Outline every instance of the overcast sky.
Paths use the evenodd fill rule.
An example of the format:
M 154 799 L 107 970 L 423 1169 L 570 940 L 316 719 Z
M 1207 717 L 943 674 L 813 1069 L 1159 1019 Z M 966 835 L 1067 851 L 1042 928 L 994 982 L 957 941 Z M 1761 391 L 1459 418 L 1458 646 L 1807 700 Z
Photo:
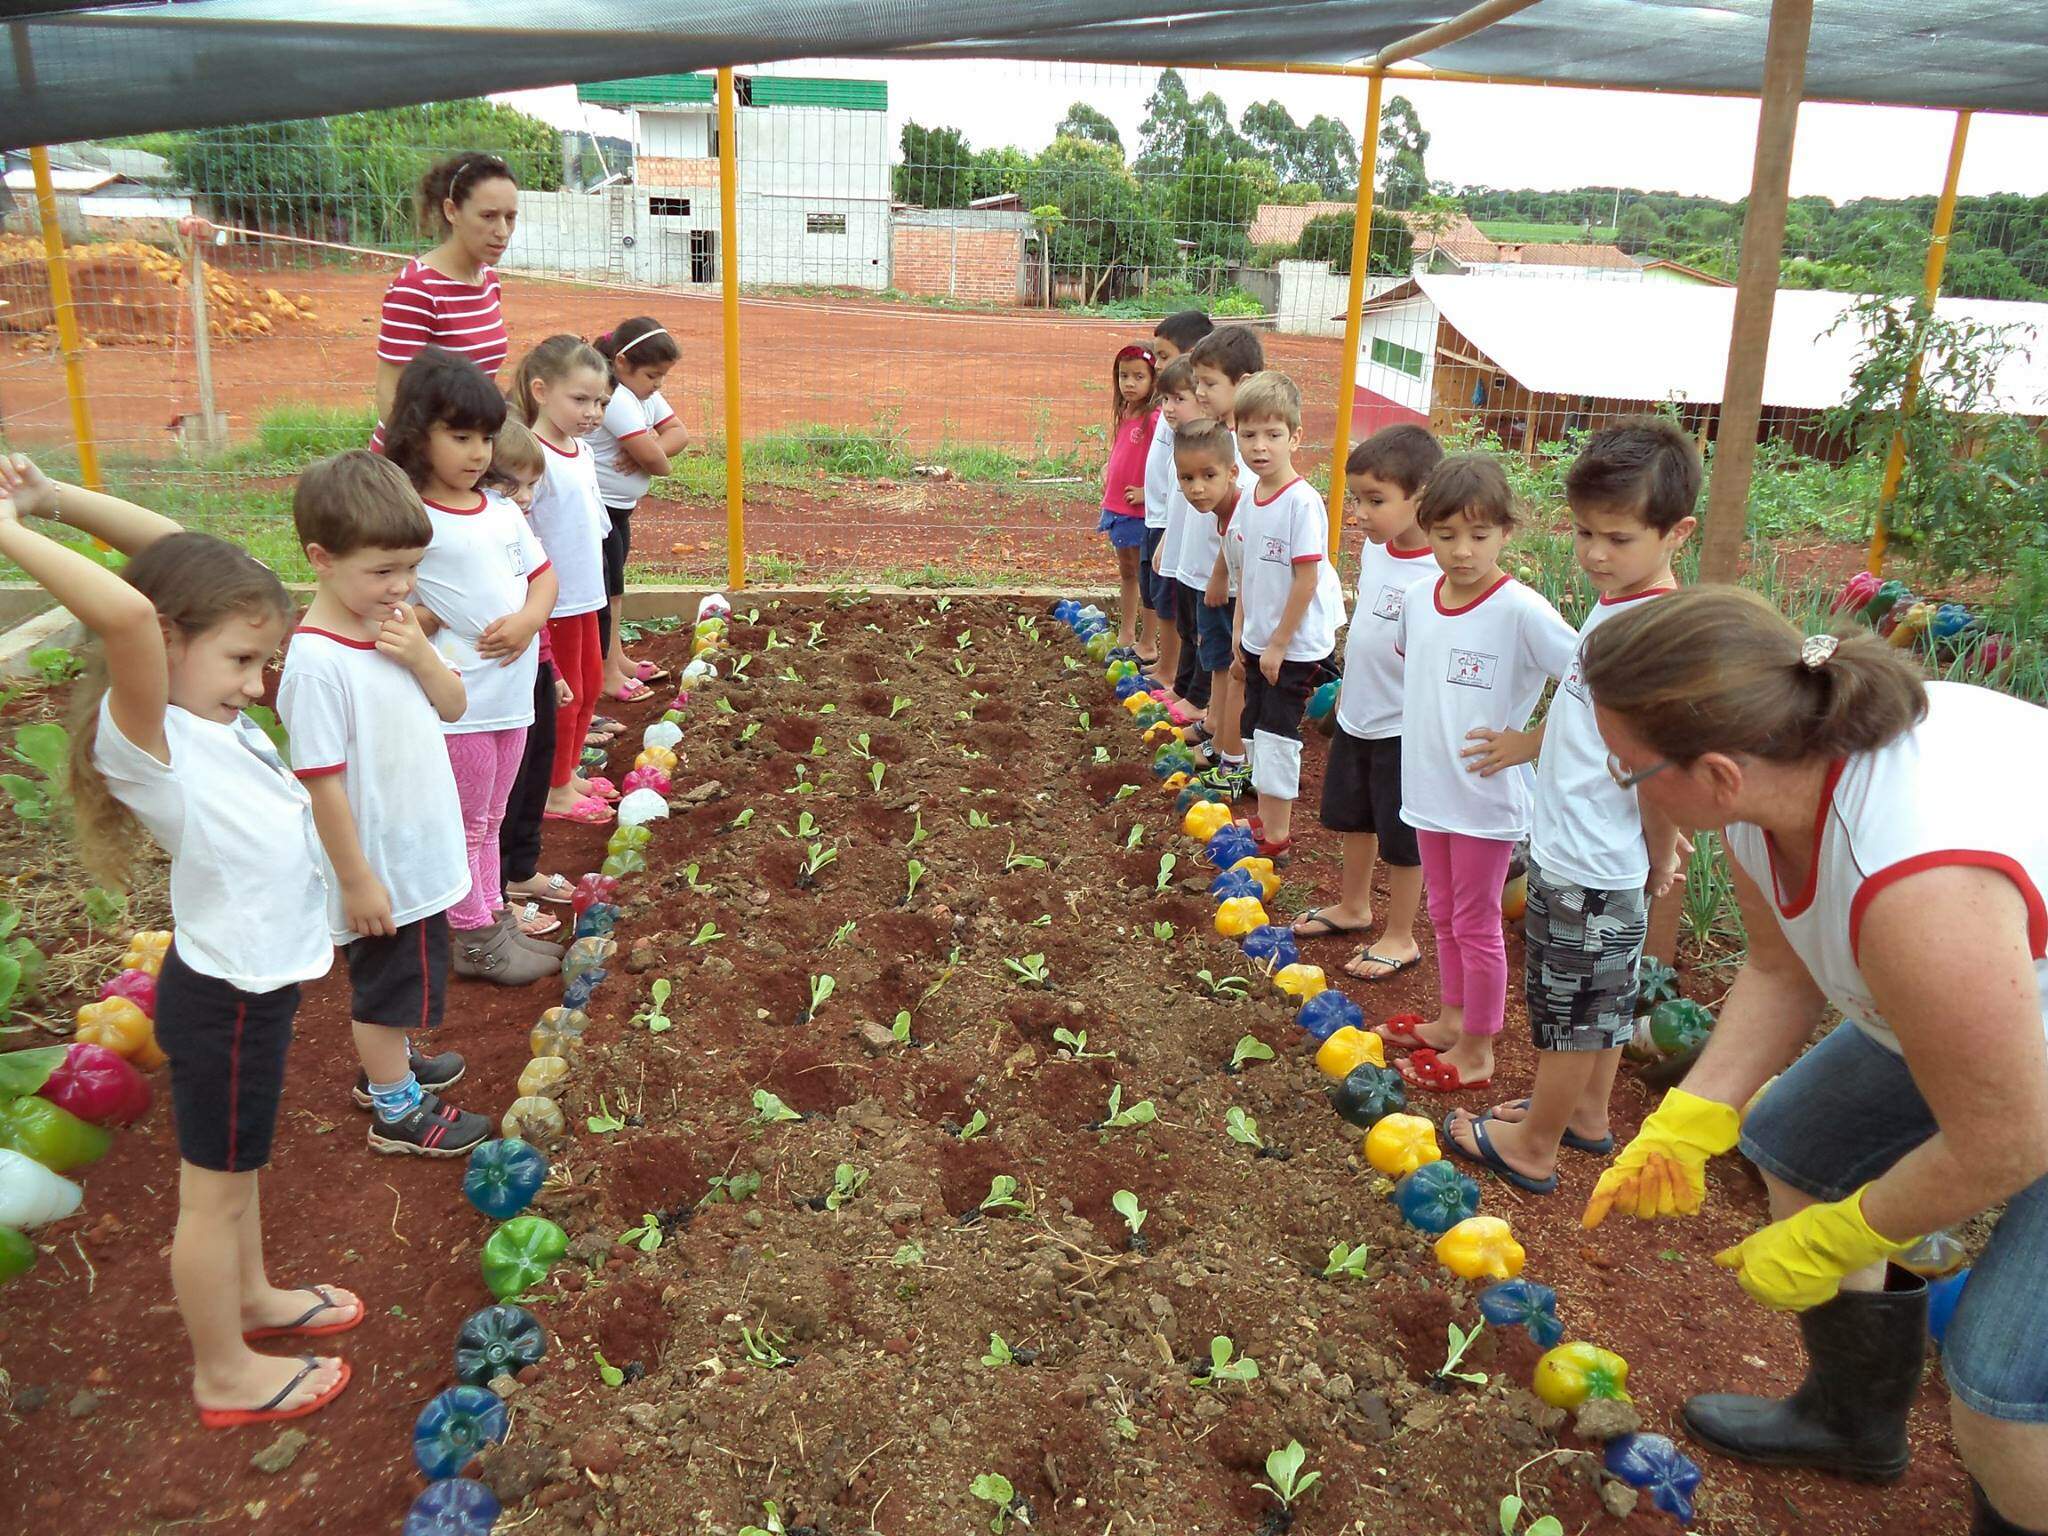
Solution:
M 1541 88 L 1403 84 L 1432 139 L 1426 163 L 1432 180 L 1547 189 L 1606 184 L 1734 198 L 1747 191 L 1757 107 L 1751 101 Z M 1115 120 L 1132 152 L 1157 71 L 1086 65 L 855 60 L 799 62 L 765 67 L 755 72 L 885 80 L 889 88 L 892 147 L 903 120 L 961 128 L 975 149 L 1013 142 L 1031 152 L 1043 147 L 1071 101 L 1086 100 Z M 1861 196 L 1898 196 L 1939 191 L 1954 114 L 1917 110 L 1813 105 L 1801 111 L 1791 191 L 1844 201 Z M 1961 186 L 1963 193 L 2048 192 L 2048 119 L 1978 114 L 1972 126 Z M 1213 89 L 1229 107 L 1233 121 L 1253 102 L 1278 98 L 1301 123 L 1322 112 L 1339 117 L 1357 133 L 1366 94 L 1362 80 L 1190 71 L 1186 76 L 1192 96 Z M 560 125 L 625 135 L 623 116 L 580 107 L 570 86 L 503 97 Z

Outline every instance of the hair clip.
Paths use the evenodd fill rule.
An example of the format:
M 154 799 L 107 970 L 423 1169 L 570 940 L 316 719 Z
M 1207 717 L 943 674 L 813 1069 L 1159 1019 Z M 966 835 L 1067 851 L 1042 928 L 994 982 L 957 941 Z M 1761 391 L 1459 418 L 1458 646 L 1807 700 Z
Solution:
M 1803 641 L 1800 650 L 1800 662 L 1808 671 L 1817 671 L 1824 667 L 1834 655 L 1840 644 L 1840 638 L 1833 634 L 1817 634 L 1808 637 Z

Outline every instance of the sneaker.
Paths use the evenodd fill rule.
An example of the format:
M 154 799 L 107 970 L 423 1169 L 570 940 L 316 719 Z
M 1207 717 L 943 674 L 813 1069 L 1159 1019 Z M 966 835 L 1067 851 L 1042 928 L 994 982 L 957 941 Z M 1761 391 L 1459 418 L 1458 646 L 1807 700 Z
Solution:
M 465 1075 L 466 1063 L 459 1053 L 451 1051 L 425 1057 L 415 1049 L 409 1049 L 409 1067 L 424 1092 L 437 1093 L 457 1082 Z M 366 1071 L 359 1070 L 350 1098 L 358 1108 L 367 1111 L 374 1107 Z
M 524 930 L 516 913 L 508 909 L 499 913 L 496 919 L 497 924 L 508 932 L 516 945 L 546 957 L 553 963 L 558 965 L 566 952 L 565 946 L 559 943 L 529 935 Z
M 1248 762 L 1231 763 L 1219 761 L 1216 767 L 1198 776 L 1197 782 L 1224 792 L 1231 801 L 1235 802 L 1249 797 L 1253 794 L 1252 775 Z
M 492 1134 L 488 1118 L 444 1104 L 434 1093 L 423 1093 L 420 1103 L 399 1121 L 390 1124 L 373 1117 L 366 1139 L 371 1150 L 381 1154 L 406 1154 L 442 1158 L 464 1156 Z
M 485 928 L 458 931 L 454 934 L 451 967 L 456 977 L 484 980 L 507 986 L 526 986 L 555 974 L 560 963 L 516 940 L 509 924 L 497 923 Z

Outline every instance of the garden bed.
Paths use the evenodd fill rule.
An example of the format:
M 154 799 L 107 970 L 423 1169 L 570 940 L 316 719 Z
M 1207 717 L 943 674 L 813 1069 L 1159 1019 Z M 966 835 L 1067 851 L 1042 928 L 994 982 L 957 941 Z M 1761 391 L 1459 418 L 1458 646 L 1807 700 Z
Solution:
M 1264 1457 L 1294 1439 L 1322 1475 L 1295 1528 L 1405 1536 L 1492 1531 L 1505 1492 L 1577 1529 L 1673 1529 L 1647 1506 L 1620 1523 L 1605 1511 L 1570 1425 L 1526 1391 L 1537 1351 L 1519 1331 L 1487 1330 L 1467 1362 L 1488 1384 L 1436 1383 L 1449 1324 L 1476 1321 L 1473 1295 L 1399 1219 L 1324 1096 L 1291 1009 L 1211 927 L 1207 877 L 1123 712 L 1062 627 L 1034 609 L 987 599 L 750 606 L 742 596 L 731 639 L 747 668 L 690 699 L 671 819 L 655 824 L 647 874 L 626 884 L 616 956 L 563 1105 L 572 1127 L 536 1208 L 568 1229 L 572 1254 L 531 1302 L 553 1345 L 512 1396 L 512 1436 L 481 1465 L 522 1532 L 735 1532 L 775 1500 L 786 1523 L 836 1535 L 984 1530 L 992 1509 L 968 1491 L 979 1474 L 1002 1474 L 1044 1532 L 1257 1532 L 1270 1526 Z M 341 1341 L 356 1380 L 283 1473 L 250 1467 L 274 1433 L 205 1434 L 195 1424 L 165 1263 L 176 1177 L 167 1110 L 160 1106 L 89 1176 L 82 1214 L 37 1233 L 44 1262 L 0 1296 L 0 1499 L 48 1536 L 193 1526 L 272 1533 L 394 1531 L 420 1483 L 407 1454 L 412 1417 L 448 1380 L 455 1327 L 487 1298 L 476 1265 L 487 1224 L 459 1196 L 459 1169 L 367 1155 L 344 1091 L 352 1065 L 339 972 L 307 990 L 265 1205 L 276 1277 L 344 1283 L 367 1297 L 370 1323 Z M 1574 1156 L 1548 1199 L 1485 1180 L 1483 1211 L 1509 1219 L 1568 1330 L 1626 1355 L 1645 1427 L 1674 1434 L 1683 1397 L 1708 1387 L 1787 1389 L 1799 1371 L 1794 1324 L 1753 1305 L 1705 1257 L 1759 1223 L 1762 1194 L 1736 1159 L 1715 1165 L 1706 1213 L 1691 1223 L 1576 1225 L 1599 1164 Z M 1930 1533 L 1958 1527 L 1967 1485 L 1947 1446 L 1945 1395 L 1932 1376 L 1915 1411 L 1915 1468 L 1889 1491 L 1704 1458 L 1698 1528 L 1716 1532 Z M 502 1112 L 548 987 L 512 994 L 458 985 L 444 1037 L 473 1063 L 456 1101 Z M 1335 890 L 1335 840 L 1310 832 L 1274 907 L 1277 921 Z M 1344 985 L 1372 1020 L 1434 1003 L 1430 962 L 1381 986 Z M 1483 1105 L 1526 1083 L 1532 1059 L 1513 988 L 1496 1089 L 1422 1106 Z M 1219 1333 L 1260 1365 L 1256 1382 L 1197 1387 L 1189 1370 Z M 594 868 L 604 833 L 551 826 L 547 867 Z M 1146 1127 L 1100 1131 L 1114 1086 L 1158 1112 Z M 1371 1245 L 1362 1279 L 1319 1277 L 1336 1242 Z M 1262 1157 L 1224 1133 L 1236 1106 L 1288 1157 Z M 1653 1097 L 1625 1075 L 1616 1132 L 1632 1132 Z M 1123 1189 L 1148 1211 L 1138 1253 L 1111 1198 Z M 1200 970 L 1252 978 L 1249 998 L 1211 997 Z M 842 1163 L 867 1175 L 850 1200 L 822 1209 Z M 643 1018 L 655 979 L 673 983 L 661 1033 Z M 1027 1210 L 975 1212 L 1002 1176 Z M 1278 1057 L 1224 1071 L 1247 1032 Z M 1311 742 L 1302 804 L 1315 805 L 1323 751 Z M 803 1118 L 759 1124 L 762 1089 Z M 1029 1363 L 984 1366 L 994 1333 Z M 1334 976 L 1345 952 L 1335 940 L 1306 950 Z M 659 1247 L 619 1243 L 653 1215 Z

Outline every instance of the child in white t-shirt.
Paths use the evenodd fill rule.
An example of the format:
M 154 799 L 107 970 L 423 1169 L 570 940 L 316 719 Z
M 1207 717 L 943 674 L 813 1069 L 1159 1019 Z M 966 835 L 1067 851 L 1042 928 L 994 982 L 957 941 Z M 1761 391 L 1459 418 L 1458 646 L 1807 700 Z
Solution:
M 665 680 L 669 674 L 651 661 L 635 661 L 626 655 L 620 635 L 632 513 L 654 478 L 671 473 L 671 459 L 685 447 L 689 433 L 661 395 L 661 386 L 680 356 L 679 346 L 667 330 L 650 317 L 636 315 L 597 339 L 593 346 L 608 361 L 613 389 L 600 424 L 583 437 L 593 451 L 600 495 L 611 523 L 604 550 L 604 577 L 609 606 L 600 612 L 600 639 L 604 653 L 604 696 L 627 702 L 652 698 L 651 684 Z
M 1522 769 L 1488 776 L 1468 769 L 1466 760 L 1492 750 L 1483 733 L 1525 726 L 1548 680 L 1565 675 L 1576 637 L 1548 601 L 1501 570 L 1500 557 L 1517 513 L 1501 467 L 1482 453 L 1446 458 L 1426 480 L 1416 515 L 1431 541 L 1441 576 L 1416 582 L 1405 592 L 1395 642 L 1404 659 L 1401 815 L 1416 832 L 1439 959 L 1441 1011 L 1432 1023 L 1410 1014 L 1389 1018 L 1379 1030 L 1390 1044 L 1416 1049 L 1399 1067 L 1412 1088 L 1445 1093 L 1491 1080 L 1494 1041 L 1503 1024 L 1507 976 L 1500 897 L 1510 859 L 1529 822 L 1529 792 Z
M 1176 531 L 1188 512 L 1179 490 L 1175 461 L 1174 435 L 1179 426 L 1198 417 L 1190 364 L 1185 357 L 1176 357 L 1162 367 L 1159 375 L 1157 424 L 1147 459 L 1144 484 L 1146 529 L 1140 568 L 1141 598 L 1154 614 L 1158 659 L 1148 674 L 1162 703 L 1188 710 L 1187 702 L 1174 690 L 1183 641 L 1177 627 L 1176 582 L 1164 564 L 1170 545 L 1177 548 Z
M 1430 542 L 1415 520 L 1422 484 L 1444 455 L 1434 435 L 1417 424 L 1385 428 L 1351 450 L 1346 463 L 1347 487 L 1365 525 L 1357 590 L 1346 641 L 1343 674 L 1323 784 L 1320 820 L 1341 838 L 1343 853 L 1341 897 L 1296 919 L 1292 929 L 1302 940 L 1343 934 L 1363 938 L 1374 927 L 1373 882 L 1377 864 L 1386 864 L 1388 893 L 1384 930 L 1376 944 L 1361 943 L 1341 969 L 1364 982 L 1381 982 L 1418 963 L 1421 954 L 1414 929 L 1422 894 L 1422 869 L 1414 830 L 1401 819 L 1403 661 L 1393 642 L 1406 591 L 1422 573 L 1435 570 Z
M 558 965 L 562 949 L 521 927 L 502 897 L 500 832 L 534 718 L 539 641 L 557 595 L 556 577 L 520 509 L 505 497 L 479 489 L 506 417 L 503 396 L 473 363 L 437 348 L 426 348 L 401 373 L 385 438 L 385 456 L 408 475 L 424 506 L 433 534 L 415 577 L 420 618 L 442 658 L 464 681 L 468 705 L 462 718 L 442 728 L 460 799 L 470 875 L 469 891 L 447 914 L 463 967 L 465 946 L 488 941 L 487 929 L 507 926 L 510 936 Z M 496 965 L 482 973 L 499 982 L 533 966 Z M 552 931 L 559 920 L 536 915 Z
M 1571 663 L 1537 732 L 1486 731 L 1482 774 L 1514 767 L 1540 752 L 1527 877 L 1525 988 L 1538 1063 L 1529 1095 L 1477 1116 L 1457 1110 L 1443 1124 L 1446 1151 L 1481 1164 L 1532 1194 L 1554 1191 L 1561 1146 L 1601 1155 L 1613 1149 L 1607 1110 L 1623 1047 L 1636 1027 L 1637 971 L 1647 932 L 1649 898 L 1663 895 L 1680 878 L 1677 828 L 1653 813 L 1615 775 L 1579 670 L 1586 639 L 1598 626 L 1676 589 L 1673 560 L 1692 530 L 1703 468 L 1690 438 L 1666 421 L 1647 418 L 1611 424 L 1592 435 L 1566 477 L 1579 566 L 1598 595 L 1579 631 Z
M 275 575 L 241 550 L 113 497 L 51 482 L 24 456 L 0 456 L 0 558 L 17 563 L 97 638 L 105 664 L 82 687 L 99 696 L 75 734 L 70 780 L 74 825 L 92 870 L 112 887 L 123 884 L 143 831 L 170 855 L 169 896 L 176 933 L 157 976 L 154 1041 L 167 1058 L 180 1165 L 170 1265 L 174 1294 L 195 1356 L 192 1392 L 203 1426 L 220 1428 L 298 1418 L 330 1403 L 349 1383 L 349 1365 L 339 1357 L 260 1353 L 250 1342 L 299 1333 L 339 1334 L 364 1319 L 364 1302 L 338 1286 L 274 1287 L 264 1273 L 258 1175 L 269 1160 L 300 987 L 332 965 L 318 846 L 305 793 L 244 709 L 264 697 L 265 667 L 290 624 L 293 601 Z M 24 525 L 26 517 L 61 523 L 131 557 L 119 573 Z
M 1292 455 L 1300 440 L 1300 395 L 1288 376 L 1267 370 L 1244 381 L 1234 392 L 1233 410 L 1240 449 L 1257 483 L 1239 509 L 1232 534 L 1242 547 L 1242 571 L 1233 638 L 1232 675 L 1244 681 L 1241 732 L 1249 739 L 1252 783 L 1259 808 L 1249 821 L 1261 855 L 1282 863 L 1290 854 L 1292 805 L 1299 792 L 1302 714 L 1317 674 L 1333 653 L 1336 633 L 1345 617 L 1340 587 L 1329 552 L 1329 521 L 1324 501 L 1293 469 Z
M 407 601 L 432 530 L 417 494 L 396 464 L 366 449 L 314 463 L 301 475 L 294 497 L 294 524 L 320 585 L 288 650 L 277 696 L 278 712 L 291 736 L 294 773 L 307 787 L 328 870 L 330 936 L 343 950 L 350 976 L 352 1033 L 362 1069 L 353 1097 L 373 1115 L 367 1138 L 372 1151 L 438 1157 L 464 1154 L 491 1134 L 490 1121 L 445 1103 L 436 1093 L 462 1076 L 461 1057 L 419 1055 L 407 1032 L 438 1029 L 444 1009 L 450 946 L 446 913 L 470 888 L 461 806 L 440 725 L 461 719 L 467 705 L 463 682 L 439 657 Z

